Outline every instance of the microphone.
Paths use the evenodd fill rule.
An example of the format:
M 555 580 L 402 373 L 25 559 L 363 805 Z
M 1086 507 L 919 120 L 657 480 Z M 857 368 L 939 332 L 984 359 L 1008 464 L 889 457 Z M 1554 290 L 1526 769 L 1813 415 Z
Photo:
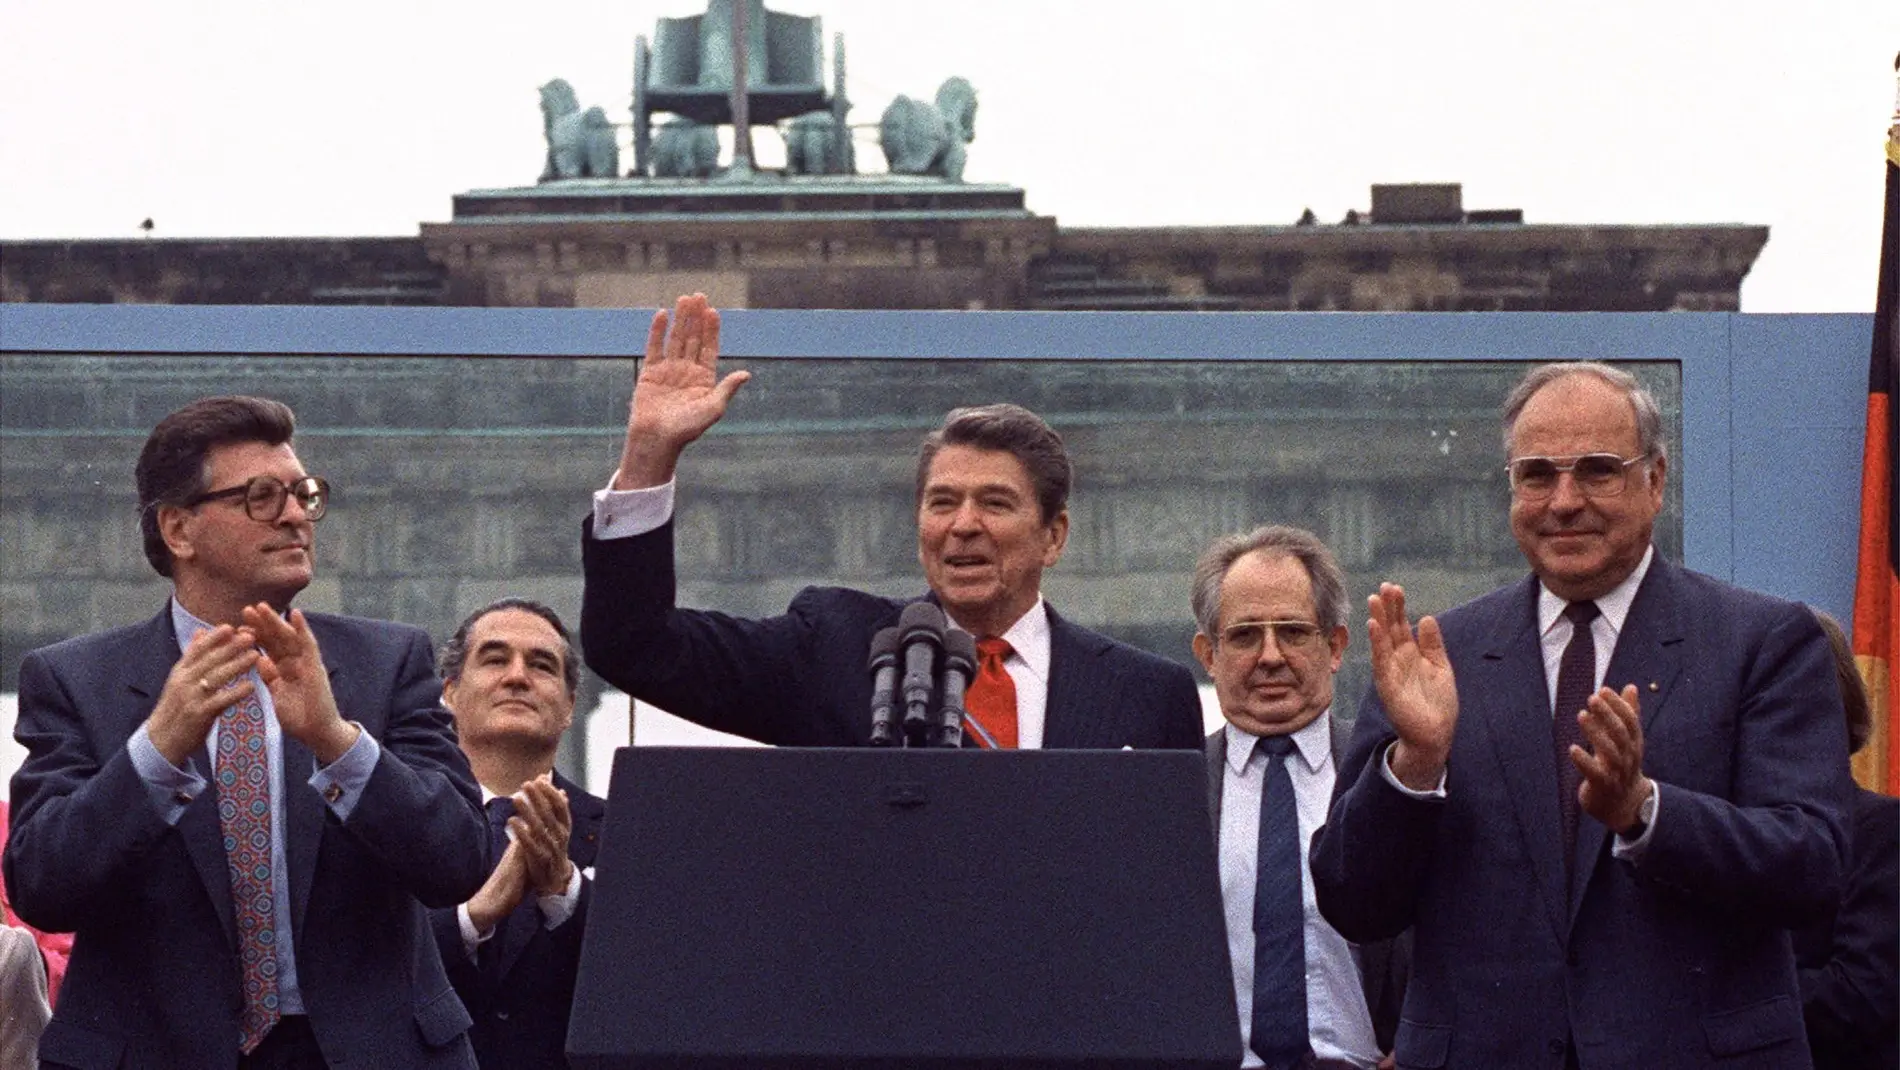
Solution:
M 903 655 L 904 673 L 901 686 L 904 703 L 903 730 L 910 745 L 921 745 L 930 720 L 930 703 L 935 687 L 935 660 L 943 642 L 943 634 L 946 622 L 941 610 L 929 602 L 917 602 L 906 607 L 900 616 L 898 627 Z
M 871 708 L 872 728 L 869 742 L 873 746 L 899 746 L 902 742 L 896 733 L 894 718 L 897 683 L 897 671 L 900 633 L 898 628 L 890 627 L 878 631 L 873 638 L 869 654 L 869 666 L 874 682 Z
M 976 672 L 977 656 L 974 637 L 969 633 L 951 626 L 944 635 L 945 659 L 943 678 L 943 704 L 941 722 L 934 733 L 933 746 L 957 748 L 962 744 L 966 688 Z

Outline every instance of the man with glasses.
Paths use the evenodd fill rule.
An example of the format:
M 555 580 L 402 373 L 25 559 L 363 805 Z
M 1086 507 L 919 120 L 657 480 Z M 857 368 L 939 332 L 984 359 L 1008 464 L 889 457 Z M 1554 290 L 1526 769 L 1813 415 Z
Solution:
M 1311 862 L 1321 912 L 1350 940 L 1371 940 L 1413 927 L 1416 954 L 1395 1051 L 1401 1066 L 1808 1067 L 1809 1059 L 1788 930 L 1832 911 L 1842 886 L 1849 786 L 1841 701 L 1826 641 L 1808 608 L 1732 587 L 1664 560 L 1650 544 L 1668 467 L 1656 402 L 1629 374 L 1600 363 L 1568 363 L 1535 368 L 1510 395 L 1503 412 L 1513 531 L 1533 576 L 1411 628 L 1402 588 L 1387 583 L 1368 601 L 1375 694 L 1364 704 L 1327 824 L 1314 839 Z
M 14 820 L 4 854 L 5 882 L 22 917 L 44 929 L 77 932 L 66 980 L 38 1050 L 43 1067 L 310 1068 L 374 1062 L 388 1067 L 473 1068 L 468 1014 L 447 983 L 424 909 L 466 901 L 488 874 L 480 795 L 443 709 L 426 634 L 405 626 L 290 610 L 290 602 L 313 579 L 315 526 L 329 506 L 329 485 L 306 472 L 290 443 L 295 421 L 287 406 L 258 397 L 203 398 L 165 417 L 150 434 L 135 468 L 144 554 L 174 592 L 154 619 L 32 651 L 22 665 L 16 735 L 29 754 L 10 785 Z
M 1324 820 L 1348 734 L 1332 714 L 1333 680 L 1348 645 L 1344 575 L 1331 551 L 1312 533 L 1292 527 L 1268 526 L 1215 541 L 1198 561 L 1193 580 L 1194 653 L 1211 677 L 1226 725 L 1208 738 L 1209 802 L 1215 824 L 1230 955 L 1247 1067 L 1370 1068 L 1391 1048 L 1403 986 L 1404 953 L 1390 941 L 1354 948 L 1321 918 L 1314 906 L 1304 847 Z

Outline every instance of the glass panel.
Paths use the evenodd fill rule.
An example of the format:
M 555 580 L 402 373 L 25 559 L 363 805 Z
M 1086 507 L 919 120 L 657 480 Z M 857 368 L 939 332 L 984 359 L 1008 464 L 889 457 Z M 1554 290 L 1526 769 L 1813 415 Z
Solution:
M 778 612 L 804 584 L 847 584 L 902 597 L 919 592 L 912 495 L 917 442 L 956 404 L 1010 399 L 1039 412 L 1064 434 L 1077 468 L 1069 549 L 1044 582 L 1049 601 L 1069 618 L 1174 659 L 1190 663 L 1189 575 L 1198 553 L 1215 537 L 1273 521 L 1311 528 L 1332 545 L 1348 573 L 1353 641 L 1339 687 L 1344 716 L 1366 686 L 1363 597 L 1381 579 L 1403 582 L 1420 612 L 1441 610 L 1525 573 L 1505 517 L 1509 499 L 1496 414 L 1502 397 L 1529 364 L 1449 362 L 1209 362 L 760 360 L 727 419 L 684 458 L 677 529 L 683 604 L 754 616 Z M 9 356 L 0 360 L 0 683 L 12 691 L 21 657 L 33 645 L 150 616 L 168 589 L 142 560 L 131 469 L 150 426 L 181 403 L 211 393 L 260 393 L 289 402 L 299 413 L 298 453 L 335 491 L 319 540 L 320 577 L 301 606 L 416 623 L 441 640 L 467 610 L 506 593 L 540 598 L 575 620 L 580 600 L 579 522 L 616 462 L 633 364 L 624 361 L 478 358 Z M 1656 393 L 1673 437 L 1680 422 L 1680 368 L 1671 362 L 1625 364 Z M 1658 548 L 1681 559 L 1680 480 L 1672 480 Z

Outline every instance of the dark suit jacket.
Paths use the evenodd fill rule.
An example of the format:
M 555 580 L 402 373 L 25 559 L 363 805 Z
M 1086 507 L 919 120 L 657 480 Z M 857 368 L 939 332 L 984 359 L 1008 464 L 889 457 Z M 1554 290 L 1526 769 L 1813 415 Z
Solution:
M 1556 1067 L 1572 1041 L 1581 1067 L 1805 1067 L 1809 1063 L 1788 930 L 1830 910 L 1843 884 L 1848 789 L 1844 721 L 1829 647 L 1807 608 L 1722 584 L 1655 558 L 1638 592 L 1604 678 L 1609 686 L 1637 685 L 1644 736 L 1644 771 L 1660 785 L 1658 818 L 1640 860 L 1614 860 L 1608 830 L 1585 814 L 1577 836 L 1574 883 L 1565 887 L 1549 698 L 1536 625 L 1534 578 L 1495 592 L 1440 617 L 1456 676 L 1460 707 L 1443 800 L 1416 800 L 1389 785 L 1376 766 L 1394 735 L 1375 693 L 1365 701 L 1326 826 L 1314 838 L 1311 860 L 1320 909 L 1347 938 L 1364 942 L 1413 926 L 1416 953 L 1395 1050 L 1401 1067 Z
M 807 588 L 797 595 L 784 615 L 760 621 L 676 608 L 672 524 L 636 537 L 594 540 L 589 519 L 583 538 L 584 588 L 581 635 L 588 666 L 628 694 L 707 727 L 778 745 L 851 746 L 868 743 L 872 683 L 867 668 L 868 647 L 877 630 L 895 624 L 905 603 L 843 588 Z M 1201 748 L 1202 730 L 1197 686 L 1187 668 L 1069 623 L 1050 611 L 1051 662 L 1043 745 L 1050 748 Z
M 1391 1052 L 1411 963 L 1411 941 L 1409 932 L 1394 938 L 1352 945 L 1377 1044 L 1382 1054 Z M 1209 807 L 1216 840 L 1216 853 L 1220 850 L 1219 833 L 1222 818 L 1224 773 L 1228 750 L 1226 731 L 1225 725 L 1207 737 L 1206 750 L 1209 779 Z M 1346 755 L 1350 728 L 1329 714 L 1331 751 L 1336 775 Z
M 41 1041 L 46 1066 L 211 1069 L 236 1066 L 242 1001 L 229 880 L 207 751 L 191 760 L 208 785 L 173 827 L 162 822 L 125 750 L 126 740 L 149 715 L 179 654 L 168 607 L 146 623 L 77 638 L 29 653 L 22 666 L 16 736 L 30 754 L 12 781 L 13 824 L 4 857 L 6 882 L 21 915 L 45 929 L 77 933 L 57 1012 Z M 459 904 L 479 888 L 486 871 L 486 836 L 478 791 L 443 708 L 427 635 L 407 626 L 309 613 L 339 709 L 379 741 L 383 752 L 345 825 L 306 782 L 316 767 L 311 752 L 286 735 L 283 743 L 286 846 L 298 979 L 311 1025 L 329 1065 L 466 1069 L 474 1064 L 465 1036 L 470 1019 L 445 977 L 423 906 Z
M 495 951 L 471 960 L 465 952 L 455 908 L 431 911 L 434 934 L 451 982 L 475 1020 L 470 1034 L 479 1066 L 520 1070 L 563 1070 L 568 1066 L 564 1051 L 593 880 L 584 874 L 575 914 L 554 930 L 547 930 L 529 896 L 530 925 L 508 924 L 493 939 L 502 943 Z M 568 795 L 571 824 L 569 856 L 575 866 L 585 870 L 594 865 L 607 804 L 556 773 L 554 782 Z
M 1900 799 L 1859 788 L 1854 789 L 1852 863 L 1838 914 L 1794 934 L 1809 1039 L 1817 1070 L 1890 1070 L 1900 1066 Z

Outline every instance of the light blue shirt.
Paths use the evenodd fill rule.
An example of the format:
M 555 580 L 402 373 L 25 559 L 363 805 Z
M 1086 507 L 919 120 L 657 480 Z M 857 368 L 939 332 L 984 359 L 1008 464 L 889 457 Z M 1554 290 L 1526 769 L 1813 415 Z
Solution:
M 305 1014 L 297 974 L 285 832 L 283 738 L 270 693 L 254 669 L 249 675 L 265 713 L 267 758 L 270 770 L 272 858 L 273 927 L 281 1014 Z M 175 826 L 189 805 L 204 791 L 208 781 L 196 771 L 174 767 L 151 742 L 147 726 L 142 724 L 127 741 L 128 756 L 146 786 L 148 796 L 165 824 Z M 307 782 L 340 821 L 347 822 L 380 756 L 380 746 L 365 730 L 345 753 L 328 766 L 315 770 Z M 183 608 L 174 598 L 171 605 L 174 629 L 181 652 L 195 635 L 212 627 Z M 214 721 L 207 743 L 215 768 L 218 725 Z M 340 791 L 332 801 L 329 796 L 332 787 Z

